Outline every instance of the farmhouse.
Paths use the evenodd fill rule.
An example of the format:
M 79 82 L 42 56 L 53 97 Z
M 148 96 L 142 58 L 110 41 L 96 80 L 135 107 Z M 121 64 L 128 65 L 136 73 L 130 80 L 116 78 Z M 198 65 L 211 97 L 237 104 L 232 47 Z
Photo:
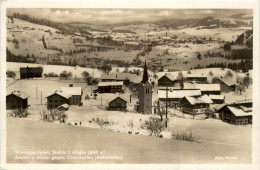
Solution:
M 73 84 L 70 84 L 70 87 L 60 87 L 60 90 L 56 90 L 55 93 L 54 93 L 47 97 L 47 109 L 54 109 L 58 108 L 59 110 L 59 107 L 64 107 L 62 108 L 67 109 L 67 105 L 75 105 L 81 106 L 82 104 L 81 99 L 82 101 L 82 94 L 83 92 L 81 87 L 73 87 Z M 68 104 L 66 105 L 63 104 Z
M 221 90 L 222 92 L 226 92 L 235 91 L 235 89 L 236 81 L 234 79 L 225 77 L 223 78 L 218 78 L 214 80 L 213 79 L 213 83 L 217 83 L 220 84 Z
M 191 82 L 189 83 L 195 82 L 201 84 L 207 83 L 207 76 L 202 74 L 187 74 L 186 79 L 185 77 L 186 81 L 187 82 Z
M 180 101 L 180 104 L 182 108 L 184 113 L 192 114 L 196 115 L 197 114 L 203 114 L 208 110 L 209 106 L 212 102 L 207 95 L 203 95 L 205 96 L 197 97 L 193 97 L 187 96 L 183 97 Z
M 113 73 L 109 74 L 101 74 L 101 81 L 104 82 L 121 81 L 125 82 L 124 83 L 124 85 L 128 85 L 132 83 L 137 84 L 138 82 L 139 84 L 142 79 L 142 74 L 138 74 L 126 73 Z
M 71 95 L 63 91 L 58 90 L 53 94 L 51 94 L 51 95 L 47 97 L 47 108 L 48 110 L 55 109 L 64 104 L 66 104 L 70 105 L 70 101 Z
M 24 109 L 28 107 L 28 100 L 29 96 L 26 94 L 20 91 L 14 91 L 12 92 L 6 96 L 6 109 Z
M 163 102 L 165 104 L 167 99 L 167 105 L 170 107 L 175 107 L 180 106 L 180 99 L 181 99 L 186 96 L 198 97 L 201 96 L 201 91 L 197 89 L 189 90 L 181 90 L 171 89 L 169 90 L 162 90 L 158 90 L 158 96 L 159 100 Z M 167 91 L 168 91 L 168 95 L 167 92 Z
M 252 124 L 252 118 L 253 114 L 252 109 L 252 101 L 245 101 L 243 102 L 238 102 L 230 104 L 224 104 L 215 111 L 219 113 L 219 115 L 220 119 L 225 122 L 227 122 L 233 124 L 239 125 Z
M 70 87 L 61 87 L 60 90 L 71 95 L 70 101 L 70 105 L 77 105 L 81 106 L 82 104 L 82 96 L 83 92 L 81 87 L 73 87 L 73 84 L 70 84 Z
M 201 95 L 207 94 L 208 95 L 212 94 L 215 95 L 220 95 L 221 90 L 220 88 L 220 84 L 205 84 L 189 83 L 183 83 L 183 89 L 199 89 L 201 91 Z
M 32 78 L 42 77 L 43 69 L 42 67 L 30 67 L 26 66 L 28 67 L 21 67 L 20 70 L 20 77 L 21 79 Z
M 124 97 L 120 96 L 118 96 L 116 97 L 109 102 L 108 106 L 108 110 L 121 111 L 125 111 L 127 108 L 127 101 Z
M 121 93 L 123 89 L 123 81 L 120 81 L 116 82 L 99 82 L 98 85 L 98 92 L 101 93 L 114 93 L 118 92 Z
M 169 73 L 164 75 L 158 79 L 158 86 L 162 86 L 167 87 L 165 86 L 172 87 L 173 87 L 176 82 L 177 82 L 176 77 L 175 77 L 171 74 Z

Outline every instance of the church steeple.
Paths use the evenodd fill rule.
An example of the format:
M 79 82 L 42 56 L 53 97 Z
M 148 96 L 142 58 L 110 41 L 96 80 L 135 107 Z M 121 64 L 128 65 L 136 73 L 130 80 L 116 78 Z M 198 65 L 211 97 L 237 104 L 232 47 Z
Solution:
M 146 59 L 145 62 L 143 75 L 143 78 L 141 82 L 143 83 L 147 83 L 148 81 L 148 73 L 146 63 Z

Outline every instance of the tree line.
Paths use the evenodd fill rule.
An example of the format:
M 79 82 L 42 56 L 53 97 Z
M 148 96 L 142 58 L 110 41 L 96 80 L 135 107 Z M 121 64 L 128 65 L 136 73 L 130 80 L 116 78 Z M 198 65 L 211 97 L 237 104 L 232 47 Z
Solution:
M 66 34 L 75 35 L 75 32 L 80 32 L 82 31 L 78 28 L 71 25 L 66 24 L 52 21 L 44 19 L 40 19 L 33 17 L 29 16 L 31 15 L 17 13 L 13 13 L 13 15 L 8 17 L 11 18 L 15 18 L 27 21 L 33 23 L 37 24 L 42 25 L 48 26 L 59 30 L 63 33 L 61 34 Z M 86 31 L 84 31 L 84 34 L 86 34 L 90 35 L 90 33 Z

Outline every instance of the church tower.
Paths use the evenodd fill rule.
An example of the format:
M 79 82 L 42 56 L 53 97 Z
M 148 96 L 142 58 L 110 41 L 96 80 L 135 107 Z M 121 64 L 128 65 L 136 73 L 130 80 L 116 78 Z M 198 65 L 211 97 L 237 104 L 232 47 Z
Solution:
M 152 112 L 152 85 L 149 83 L 148 78 L 148 73 L 146 64 L 146 60 L 145 63 L 144 69 L 143 78 L 139 85 L 139 101 L 138 112 L 140 113 L 147 114 L 151 114 Z

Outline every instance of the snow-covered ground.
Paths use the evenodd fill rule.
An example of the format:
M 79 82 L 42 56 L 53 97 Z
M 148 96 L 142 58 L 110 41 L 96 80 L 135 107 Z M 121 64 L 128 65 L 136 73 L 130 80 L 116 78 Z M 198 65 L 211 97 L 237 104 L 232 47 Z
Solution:
M 100 78 L 102 73 L 100 70 L 96 69 L 77 66 L 71 66 L 53 65 L 47 65 L 39 64 L 25 63 L 7 62 L 6 61 L 6 66 L 7 70 L 13 71 L 16 72 L 16 75 L 19 80 L 20 76 L 20 67 L 39 67 L 37 66 L 43 67 L 43 74 L 46 73 L 51 73 L 51 72 L 55 73 L 59 75 L 62 71 L 68 71 L 72 72 L 72 78 L 82 78 L 82 75 L 81 75 L 83 71 L 87 71 L 90 75 L 96 78 Z M 118 69 L 120 73 L 121 71 L 122 73 L 125 68 L 126 67 L 113 67 L 111 71 L 112 72 L 116 72 L 117 68 Z M 134 67 L 129 67 L 128 69 L 129 71 L 138 70 L 138 68 L 141 72 L 143 69 L 144 68 Z
M 95 163 L 116 163 L 155 164 L 159 163 L 164 164 L 180 164 L 191 163 L 195 164 L 202 163 L 200 164 L 210 163 L 214 164 L 218 163 L 223 164 L 240 163 L 248 164 L 252 162 L 251 157 L 252 151 L 251 146 L 251 129 L 239 126 L 213 126 L 211 120 L 205 123 L 197 122 L 198 130 L 200 127 L 200 135 L 206 132 L 208 140 L 204 140 L 200 143 L 164 139 L 133 134 L 128 134 L 112 132 L 108 130 L 101 130 L 76 126 L 72 126 L 42 122 L 31 121 L 22 119 L 8 118 L 7 121 L 6 143 L 7 155 L 6 154 L 7 163 Z M 14 159 L 16 155 L 15 150 L 24 151 L 44 151 L 59 150 L 72 151 L 74 150 L 87 152 L 91 150 L 105 151 L 105 156 L 114 155 L 123 157 L 123 159 L 104 159 L 98 160 L 92 159 L 36 159 Z M 57 157 L 65 155 L 57 154 L 48 154 L 43 156 Z M 235 157 L 235 159 L 215 159 L 219 157 Z M 88 154 L 83 156 L 91 155 L 87 153 Z

